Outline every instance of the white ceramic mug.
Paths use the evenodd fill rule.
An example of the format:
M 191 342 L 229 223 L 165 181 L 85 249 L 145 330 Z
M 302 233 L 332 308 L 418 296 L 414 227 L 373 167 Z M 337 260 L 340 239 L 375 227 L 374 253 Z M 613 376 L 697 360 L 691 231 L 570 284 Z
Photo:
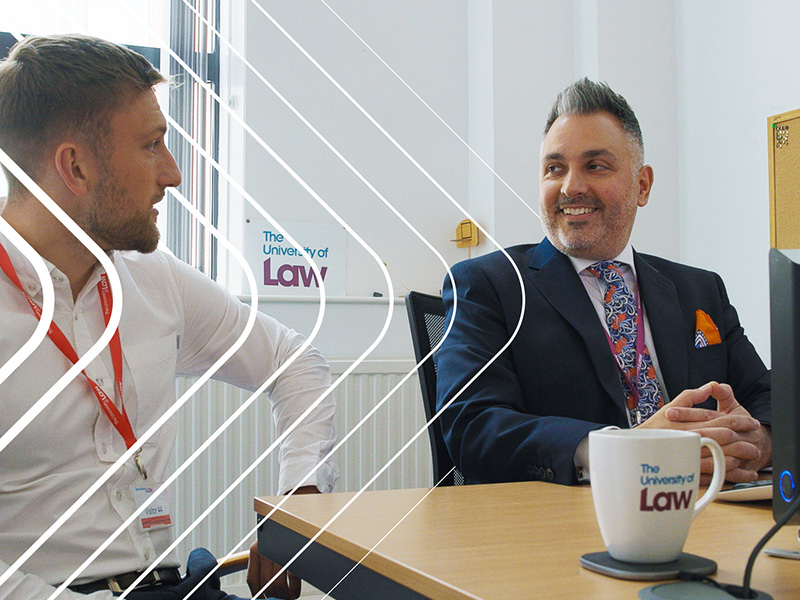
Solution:
M 595 509 L 602 536 L 609 554 L 616 560 L 635 563 L 661 563 L 675 561 L 681 553 L 694 517 L 716 497 L 724 481 L 725 465 L 723 452 L 716 442 L 693 432 L 663 429 L 595 430 L 589 434 L 589 454 L 590 480 Z M 698 500 L 701 450 L 702 445 L 708 447 L 714 459 L 714 470 L 711 483 L 702 498 Z

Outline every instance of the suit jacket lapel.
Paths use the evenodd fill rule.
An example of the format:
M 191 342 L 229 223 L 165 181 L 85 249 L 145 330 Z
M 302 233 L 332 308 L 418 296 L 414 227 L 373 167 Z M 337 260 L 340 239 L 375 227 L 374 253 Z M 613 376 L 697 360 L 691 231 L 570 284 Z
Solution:
M 607 394 L 625 410 L 625 405 L 618 368 L 609 348 L 607 339 L 596 312 L 580 279 L 568 258 L 546 239 L 534 249 L 529 266 L 529 279 L 551 305 L 579 334 L 583 338 L 592 361 L 595 372 Z
M 684 328 L 679 301 L 674 283 L 662 275 L 639 254 L 634 252 L 634 259 L 639 287 L 643 306 L 648 318 L 659 366 L 664 379 L 663 383 L 671 400 L 688 386 L 688 358 L 684 338 Z

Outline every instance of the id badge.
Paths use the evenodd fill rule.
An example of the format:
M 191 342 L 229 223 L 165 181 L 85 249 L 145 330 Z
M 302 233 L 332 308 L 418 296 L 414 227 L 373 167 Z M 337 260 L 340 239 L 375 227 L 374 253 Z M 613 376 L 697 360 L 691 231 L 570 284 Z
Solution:
M 155 499 L 151 499 L 154 492 L 160 484 L 150 485 L 136 484 L 132 486 L 133 494 L 137 507 L 147 506 L 138 518 L 139 526 L 142 531 L 153 531 L 173 526 L 172 525 L 168 495 L 168 491 L 164 492 Z

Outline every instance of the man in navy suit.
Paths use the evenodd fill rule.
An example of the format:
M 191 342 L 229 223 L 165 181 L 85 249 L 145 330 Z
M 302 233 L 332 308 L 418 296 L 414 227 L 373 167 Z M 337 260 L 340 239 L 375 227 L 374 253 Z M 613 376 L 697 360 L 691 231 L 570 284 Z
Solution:
M 746 337 L 719 275 L 633 251 L 629 241 L 637 210 L 646 205 L 653 181 L 653 169 L 644 163 L 642 137 L 638 122 L 628 103 L 605 84 L 582 79 L 564 90 L 557 99 L 546 124 L 539 171 L 541 220 L 547 237 L 539 244 L 517 246 L 457 264 L 444 282 L 443 297 L 452 328 L 436 355 L 439 407 L 447 406 L 439 419 L 452 460 L 470 483 L 541 479 L 569 485 L 587 479 L 589 431 L 608 427 L 667 428 L 693 430 L 720 443 L 726 456 L 726 479 L 735 482 L 756 480 L 758 469 L 771 464 L 769 372 Z M 632 321 L 631 349 L 635 344 L 635 369 L 626 369 L 615 353 L 617 319 L 606 306 L 615 286 L 598 276 L 602 261 L 609 261 L 629 292 Z M 705 484 L 713 467 L 709 456 L 700 464 Z M 654 402 L 649 410 L 641 406 L 648 385 Z

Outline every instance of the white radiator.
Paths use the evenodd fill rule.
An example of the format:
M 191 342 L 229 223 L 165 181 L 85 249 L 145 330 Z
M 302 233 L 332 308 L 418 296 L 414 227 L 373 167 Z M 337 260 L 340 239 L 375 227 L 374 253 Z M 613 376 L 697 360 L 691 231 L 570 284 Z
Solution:
M 268 446 L 276 437 L 268 400 L 265 395 L 252 404 L 231 427 L 215 441 L 173 485 L 172 496 L 176 521 L 176 535 L 184 531 Z M 332 458 L 340 468 L 340 478 L 334 491 L 357 491 L 426 423 L 418 378 L 414 372 L 368 421 L 348 439 Z M 229 551 L 256 522 L 253 503 L 254 495 L 274 495 L 278 486 L 277 449 L 219 505 L 177 548 L 182 562 L 192 548 L 203 545 L 219 556 Z M 337 400 L 336 429 L 340 439 L 352 431 L 356 424 L 392 390 L 414 366 L 414 362 L 406 360 L 375 360 L 364 362 L 341 383 L 334 393 Z M 175 465 L 181 464 L 251 394 L 226 384 L 210 381 L 178 412 L 179 430 L 173 460 Z M 428 433 L 424 432 L 368 489 L 428 487 L 433 483 Z M 330 361 L 334 380 L 352 363 L 347 361 Z M 193 383 L 192 379 L 178 379 L 178 397 Z

